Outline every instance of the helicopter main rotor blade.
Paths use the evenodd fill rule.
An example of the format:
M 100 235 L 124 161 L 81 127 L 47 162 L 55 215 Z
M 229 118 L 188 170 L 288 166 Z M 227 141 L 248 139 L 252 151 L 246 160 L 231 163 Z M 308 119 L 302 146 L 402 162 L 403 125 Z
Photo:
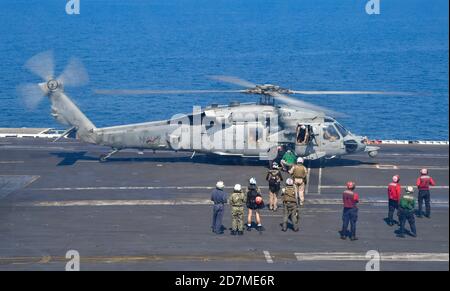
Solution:
M 106 95 L 142 95 L 159 94 L 163 95 L 164 94 L 201 94 L 222 93 L 244 93 L 246 90 L 144 90 L 135 90 L 121 89 L 117 89 L 107 90 L 102 89 L 93 91 L 95 94 Z
M 409 95 L 412 93 L 406 92 L 398 92 L 378 91 L 309 91 L 305 90 L 301 91 L 295 90 L 291 90 L 292 94 L 311 95 Z
M 23 103 L 29 111 L 30 110 L 34 110 L 42 99 L 45 97 L 45 94 L 38 84 L 28 83 L 26 84 L 22 84 L 17 87 L 18 93 L 21 98 Z
M 36 75 L 40 77 L 45 81 L 49 81 L 50 79 L 54 77 L 54 60 L 53 51 L 49 50 L 38 54 L 29 59 L 25 64 L 26 68 Z
M 61 75 L 58 77 L 58 81 L 62 82 L 65 86 L 72 87 L 82 86 L 88 83 L 89 79 L 88 74 L 85 68 L 80 60 L 76 58 L 71 58 L 68 64 Z
M 277 92 L 271 92 L 270 94 L 271 96 L 279 101 L 292 106 L 304 109 L 320 112 L 326 113 L 326 114 L 334 116 L 344 116 L 343 114 L 330 110 L 324 107 L 319 106 L 303 101 L 293 98 Z
M 240 78 L 232 76 L 214 75 L 209 77 L 211 78 L 211 79 L 224 82 L 226 83 L 230 83 L 236 85 L 237 85 L 248 88 L 252 88 L 256 87 L 256 84 Z

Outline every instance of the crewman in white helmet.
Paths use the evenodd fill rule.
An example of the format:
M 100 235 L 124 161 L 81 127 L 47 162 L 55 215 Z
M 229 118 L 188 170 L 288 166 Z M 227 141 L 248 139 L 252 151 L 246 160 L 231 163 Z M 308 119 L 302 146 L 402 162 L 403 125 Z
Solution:
M 244 206 L 246 202 L 246 198 L 244 192 L 243 194 L 242 188 L 240 184 L 235 184 L 233 192 L 230 196 L 229 203 L 231 207 L 232 223 L 231 235 L 243 235 L 244 225 Z
M 212 227 L 212 231 L 217 234 L 223 234 L 223 227 L 222 223 L 224 211 L 224 206 L 227 202 L 227 195 L 224 191 L 224 183 L 223 181 L 219 181 L 216 183 L 216 187 L 213 191 L 211 195 L 211 200 L 214 204 L 213 208 Z

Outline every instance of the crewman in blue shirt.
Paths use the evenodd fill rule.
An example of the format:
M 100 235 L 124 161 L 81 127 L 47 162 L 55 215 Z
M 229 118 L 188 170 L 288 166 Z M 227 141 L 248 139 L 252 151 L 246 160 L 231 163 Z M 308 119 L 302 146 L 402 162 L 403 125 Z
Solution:
M 216 189 L 214 189 L 211 195 L 211 200 L 214 204 L 213 208 L 212 227 L 212 231 L 217 234 L 223 234 L 224 232 L 222 227 L 222 223 L 224 212 L 224 204 L 228 202 L 227 201 L 228 196 L 224 191 L 224 182 L 219 180 L 216 184 Z

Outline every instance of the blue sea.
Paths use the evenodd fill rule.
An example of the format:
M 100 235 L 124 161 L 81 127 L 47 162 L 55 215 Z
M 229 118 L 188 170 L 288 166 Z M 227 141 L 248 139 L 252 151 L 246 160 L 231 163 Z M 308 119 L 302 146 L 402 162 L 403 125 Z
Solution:
M 365 10 L 366 0 L 116 0 L 80 0 L 81 8 L 80 15 L 67 15 L 65 11 L 66 0 L 0 0 L 0 127 L 61 127 L 51 118 L 48 99 L 42 102 L 35 111 L 27 110 L 17 95 L 17 86 L 23 83 L 41 81 L 23 67 L 27 59 L 40 52 L 52 49 L 56 55 L 57 71 L 61 73 L 71 55 L 80 58 L 89 72 L 90 82 L 84 87 L 66 89 L 68 93 L 86 114 L 98 127 L 155 120 L 169 118 L 176 113 L 191 112 L 193 105 L 205 106 L 211 103 L 228 103 L 233 100 L 242 101 L 257 101 L 256 97 L 241 94 L 132 96 L 107 96 L 94 94 L 93 90 L 122 88 L 131 89 L 231 89 L 235 87 L 208 79 L 209 75 L 227 75 L 238 76 L 256 83 L 272 83 L 298 90 L 377 90 L 414 92 L 411 96 L 297 96 L 302 99 L 348 115 L 338 120 L 352 131 L 376 139 L 403 139 L 448 140 L 449 60 L 449 0 L 380 0 L 381 15 L 368 15 Z

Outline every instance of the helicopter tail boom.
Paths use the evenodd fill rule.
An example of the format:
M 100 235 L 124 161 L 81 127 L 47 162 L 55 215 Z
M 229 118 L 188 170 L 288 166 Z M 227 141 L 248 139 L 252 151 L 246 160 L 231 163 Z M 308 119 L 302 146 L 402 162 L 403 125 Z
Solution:
M 75 128 L 77 133 L 77 138 L 85 142 L 92 143 L 96 142 L 95 126 L 81 111 L 64 92 L 60 91 L 52 92 L 49 95 L 51 103 L 51 114 L 59 123 L 70 126 Z

